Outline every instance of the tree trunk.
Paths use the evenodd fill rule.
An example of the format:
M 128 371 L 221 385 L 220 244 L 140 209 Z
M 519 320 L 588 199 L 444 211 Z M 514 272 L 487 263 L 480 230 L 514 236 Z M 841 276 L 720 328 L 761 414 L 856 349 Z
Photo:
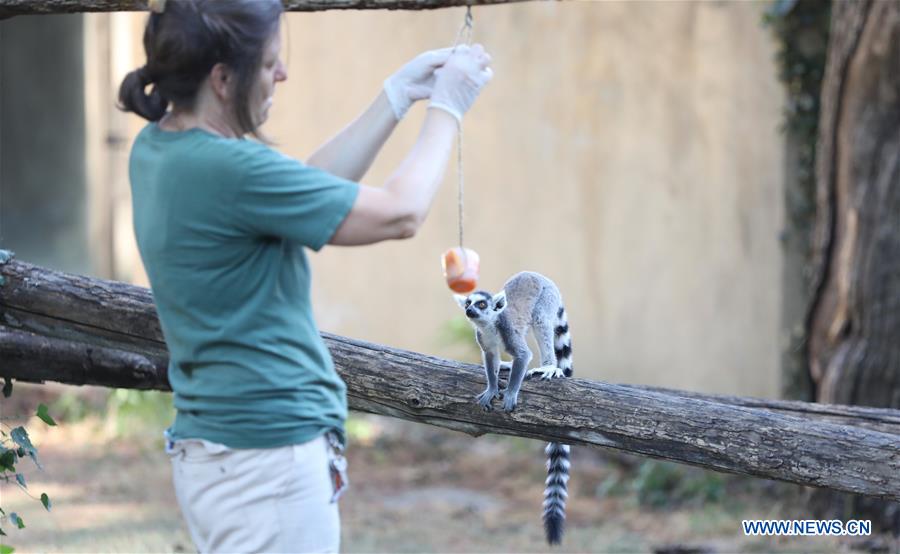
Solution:
M 834 2 L 828 59 L 822 93 L 822 110 L 817 158 L 817 219 L 814 239 L 816 280 L 807 326 L 810 370 L 819 402 L 900 408 L 900 77 L 900 2 Z M 836 516 L 871 517 L 876 525 L 900 532 L 900 506 L 896 503 L 874 503 L 868 500 L 818 495 L 817 504 Z

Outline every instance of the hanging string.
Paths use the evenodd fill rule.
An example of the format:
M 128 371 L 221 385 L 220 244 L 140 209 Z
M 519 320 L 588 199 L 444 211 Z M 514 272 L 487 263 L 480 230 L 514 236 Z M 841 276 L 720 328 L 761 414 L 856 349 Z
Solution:
M 465 44 L 467 45 L 471 44 L 473 29 L 473 18 L 471 10 L 471 5 L 467 5 L 466 12 L 463 25 L 461 27 L 457 35 L 454 45 L 454 51 L 459 45 L 464 33 L 466 34 Z
M 463 136 L 462 121 L 457 121 L 458 132 L 457 137 L 457 164 L 458 186 L 458 217 L 459 247 L 463 257 L 463 262 L 465 265 L 464 234 L 464 195 L 463 148 Z M 467 5 L 464 22 L 457 35 L 453 48 L 454 52 L 459 45 L 465 33 L 465 45 L 471 45 L 472 37 L 474 26 L 474 22 L 471 10 L 471 5 Z

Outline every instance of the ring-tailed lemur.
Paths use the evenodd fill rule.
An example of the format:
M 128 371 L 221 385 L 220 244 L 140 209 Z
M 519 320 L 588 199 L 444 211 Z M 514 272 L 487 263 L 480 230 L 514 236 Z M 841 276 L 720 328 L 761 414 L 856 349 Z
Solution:
M 500 347 L 513 357 L 507 386 L 502 393 L 504 411 L 511 411 L 516 407 L 520 388 L 524 378 L 540 375 L 543 380 L 572 375 L 572 360 L 571 341 L 566 314 L 558 287 L 549 279 L 535 272 L 521 272 L 510 278 L 499 293 L 494 295 L 484 291 L 476 291 L 467 297 L 455 295 L 457 301 L 476 330 L 476 340 L 482 351 L 487 384 L 487 389 L 476 397 L 477 404 L 490 411 L 492 399 L 502 396 L 499 389 Z M 561 541 L 564 523 L 570 465 L 570 446 L 557 443 L 549 443 L 546 448 L 548 475 L 546 483 L 543 519 L 548 543 L 555 544 Z M 529 330 L 533 332 L 540 350 L 541 366 L 526 372 L 526 367 L 533 357 L 525 339 Z

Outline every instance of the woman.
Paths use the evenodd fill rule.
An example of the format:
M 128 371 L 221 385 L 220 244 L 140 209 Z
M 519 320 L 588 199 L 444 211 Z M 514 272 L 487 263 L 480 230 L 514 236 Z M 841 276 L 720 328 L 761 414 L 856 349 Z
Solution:
M 340 535 L 335 483 L 329 471 L 344 441 L 343 427 L 347 409 L 345 391 L 313 319 L 309 293 L 310 278 L 305 249 L 320 250 L 325 244 L 358 245 L 412 237 L 424 220 L 443 175 L 460 119 L 492 76 L 489 57 L 481 47 L 437 50 L 420 55 L 386 80 L 382 91 L 367 110 L 303 164 L 243 135 L 254 134 L 268 115 L 276 85 L 288 77 L 280 55 L 280 0 L 171 0 L 157 3 L 143 35 L 148 64 L 125 77 L 120 90 L 121 107 L 151 121 L 135 139 L 130 161 L 135 233 L 170 354 L 169 375 L 177 417 L 166 435 L 177 497 L 196 547 L 202 552 L 281 552 L 338 551 Z M 411 103 L 427 98 L 431 101 L 418 140 L 382 188 L 357 184 Z

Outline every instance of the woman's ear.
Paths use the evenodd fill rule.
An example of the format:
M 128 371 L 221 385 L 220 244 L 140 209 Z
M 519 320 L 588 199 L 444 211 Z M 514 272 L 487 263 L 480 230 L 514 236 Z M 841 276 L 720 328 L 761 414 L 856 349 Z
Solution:
M 223 101 L 227 101 L 231 98 L 233 77 L 232 73 L 229 67 L 223 63 L 216 63 L 210 71 L 210 84 L 217 98 Z

